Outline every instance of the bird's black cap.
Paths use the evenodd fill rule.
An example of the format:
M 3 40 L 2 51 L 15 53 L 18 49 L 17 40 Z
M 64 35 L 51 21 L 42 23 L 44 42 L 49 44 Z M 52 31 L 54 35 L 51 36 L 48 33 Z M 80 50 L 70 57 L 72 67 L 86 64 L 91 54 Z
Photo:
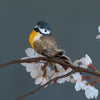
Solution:
M 43 21 L 40 21 L 36 24 L 42 28 L 46 29 L 50 31 L 51 31 L 51 26 L 47 23 Z

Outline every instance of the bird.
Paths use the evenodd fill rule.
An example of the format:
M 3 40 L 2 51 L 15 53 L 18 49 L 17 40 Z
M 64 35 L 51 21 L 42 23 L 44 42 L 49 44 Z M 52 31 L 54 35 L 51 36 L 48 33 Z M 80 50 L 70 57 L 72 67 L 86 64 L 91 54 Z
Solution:
M 69 60 L 70 63 L 69 57 L 65 56 L 64 53 L 65 53 L 64 50 L 58 48 L 58 46 L 54 37 L 53 36 L 52 32 L 51 31 L 51 27 L 48 23 L 43 21 L 39 21 L 39 23 L 38 21 L 34 28 L 30 34 L 29 38 L 29 42 L 31 46 L 37 54 L 48 57 L 58 57 L 63 58 Z

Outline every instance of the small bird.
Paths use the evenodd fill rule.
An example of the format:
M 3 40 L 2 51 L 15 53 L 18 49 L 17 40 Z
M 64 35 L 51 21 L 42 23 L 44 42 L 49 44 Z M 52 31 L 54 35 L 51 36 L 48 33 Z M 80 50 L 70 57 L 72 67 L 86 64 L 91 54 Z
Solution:
M 35 52 L 41 55 L 49 57 L 56 57 L 60 56 L 64 54 L 64 51 L 60 49 L 59 50 L 56 42 L 52 34 L 51 30 L 51 26 L 47 23 L 43 21 L 39 21 L 34 28 L 29 37 L 29 42 L 34 50 L 35 50 Z
M 37 53 L 43 56 L 50 57 L 58 57 L 62 59 L 66 62 L 70 64 L 72 63 L 69 57 L 65 56 L 64 54 L 64 50 L 60 49 L 59 50 L 56 42 L 52 34 L 51 30 L 51 26 L 47 23 L 43 21 L 39 21 L 34 28 L 29 37 L 29 42 L 32 47 L 35 51 Z

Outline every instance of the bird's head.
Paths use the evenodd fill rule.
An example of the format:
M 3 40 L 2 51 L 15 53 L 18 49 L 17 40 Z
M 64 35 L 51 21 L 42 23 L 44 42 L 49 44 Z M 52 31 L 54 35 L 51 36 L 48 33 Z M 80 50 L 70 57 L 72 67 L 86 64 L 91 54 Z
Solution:
M 31 33 L 29 37 L 29 41 L 32 47 L 33 49 L 34 47 L 33 45 L 35 41 L 40 39 L 40 37 L 44 35 L 48 36 L 51 35 L 51 26 L 47 23 L 43 21 L 39 21 L 34 28 L 34 29 Z
M 43 21 L 39 21 L 34 28 L 35 31 L 43 35 L 50 35 L 51 33 L 51 26 L 47 23 Z

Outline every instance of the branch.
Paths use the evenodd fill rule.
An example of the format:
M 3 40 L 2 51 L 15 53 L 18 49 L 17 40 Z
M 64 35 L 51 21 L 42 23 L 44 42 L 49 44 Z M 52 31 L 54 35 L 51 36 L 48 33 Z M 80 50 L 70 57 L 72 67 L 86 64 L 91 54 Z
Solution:
M 53 79 L 52 79 L 45 84 L 40 87 L 34 91 L 31 92 L 15 100 L 20 100 L 30 95 L 35 93 L 50 83 L 56 80 L 61 78 L 66 77 L 76 72 L 83 72 L 87 73 L 100 77 L 100 73 L 95 72 L 84 68 L 78 67 L 80 66 L 75 66 L 72 64 L 70 64 L 64 61 L 63 59 L 59 58 L 54 58 L 40 57 L 36 57 L 38 58 L 33 58 L 21 60 L 15 60 L 2 64 L 0 64 L 0 68 L 4 68 L 4 67 L 12 64 L 21 63 L 31 63 L 36 61 L 39 62 L 37 61 L 42 62 L 44 61 L 57 63 L 67 68 L 68 67 L 72 68 L 73 70 L 67 74 L 65 75 L 60 76 Z
M 72 75 L 72 74 L 76 72 L 74 70 L 66 74 L 52 79 L 48 81 L 48 82 L 37 89 L 23 96 L 16 99 L 16 100 L 20 100 L 30 95 L 34 94 L 39 91 L 39 90 L 43 88 L 47 85 L 54 81 L 59 79 L 62 78 Z
M 95 72 L 84 68 L 78 67 L 80 66 L 75 66 L 64 61 L 63 59 L 59 58 L 54 58 L 40 57 L 35 57 L 37 58 L 32 58 L 21 60 L 14 60 L 7 63 L 1 64 L 0 63 L 0 68 L 4 68 L 4 67 L 12 64 L 21 63 L 31 63 L 35 61 L 45 61 L 57 63 L 61 65 L 63 65 L 67 67 L 69 67 L 76 71 L 77 72 L 83 72 L 87 73 L 100 77 L 100 73 Z

